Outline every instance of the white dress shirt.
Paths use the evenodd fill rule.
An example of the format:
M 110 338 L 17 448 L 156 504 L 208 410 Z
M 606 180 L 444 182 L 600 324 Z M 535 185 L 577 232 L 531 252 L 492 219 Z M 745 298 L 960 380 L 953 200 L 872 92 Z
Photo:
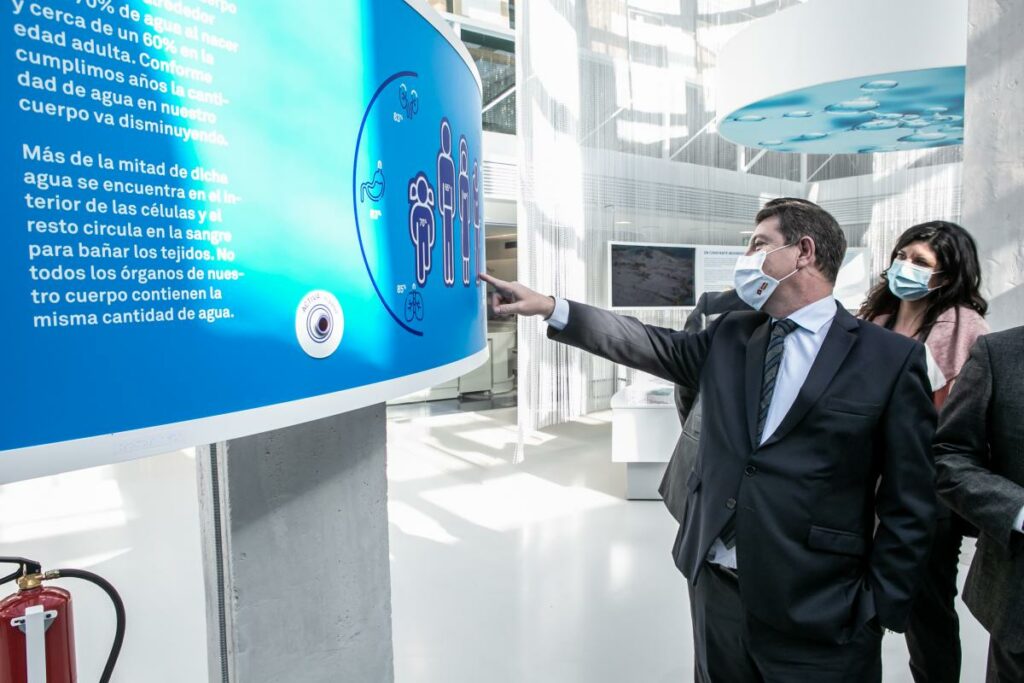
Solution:
M 552 313 L 546 320 L 547 324 L 557 330 L 562 330 L 568 324 L 569 310 L 569 305 L 567 300 L 563 298 L 555 298 L 555 307 Z
M 837 313 L 837 305 L 834 296 L 830 295 L 796 311 L 787 318 L 798 325 L 784 340 L 784 350 L 761 440 L 762 444 L 772 435 L 790 409 L 806 379 Z M 716 539 L 709 552 L 708 560 L 732 569 L 736 568 L 736 546 L 729 550 L 720 539 Z M 558 298 L 554 310 L 546 322 L 558 331 L 568 325 L 569 307 L 567 300 Z

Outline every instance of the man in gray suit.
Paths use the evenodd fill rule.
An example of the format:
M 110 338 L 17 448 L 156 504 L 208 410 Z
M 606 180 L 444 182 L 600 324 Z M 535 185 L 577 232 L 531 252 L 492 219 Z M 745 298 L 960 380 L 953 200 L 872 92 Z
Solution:
M 979 338 L 945 405 L 934 444 L 939 494 L 947 505 L 981 530 L 975 552 L 962 597 L 973 614 L 990 633 L 987 683 L 1019 683 L 1024 680 L 1024 418 L 1024 326 Z
M 659 492 L 666 506 L 678 523 L 682 525 L 687 491 L 685 483 L 696 461 L 701 427 L 702 411 L 697 390 L 676 384 L 674 396 L 682 430 L 659 488 Z M 708 292 L 701 294 L 694 309 L 687 317 L 683 327 L 683 331 L 694 334 L 704 331 L 718 316 L 731 311 L 750 310 L 749 306 L 740 299 L 734 289 L 722 292 Z
M 681 433 L 658 490 L 668 511 L 680 525 L 684 524 L 688 489 L 686 483 L 695 466 L 698 454 L 702 417 L 702 410 L 698 390 L 676 384 L 674 396 L 681 426 Z M 706 292 L 701 294 L 693 311 L 687 317 L 682 330 L 688 333 L 695 334 L 704 330 L 719 316 L 731 311 L 750 310 L 749 306 L 741 300 L 734 289 L 722 292 Z M 701 670 L 699 662 L 694 663 L 694 679 L 696 683 L 708 683 Z M 701 647 L 701 639 L 695 629 L 694 634 L 695 652 Z M 694 610 L 694 603 L 690 601 L 691 617 L 695 623 L 700 617 Z

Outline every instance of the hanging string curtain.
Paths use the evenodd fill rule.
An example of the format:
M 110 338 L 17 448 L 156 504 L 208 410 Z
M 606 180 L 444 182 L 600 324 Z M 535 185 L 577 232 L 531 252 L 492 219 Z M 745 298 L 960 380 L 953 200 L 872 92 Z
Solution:
M 716 135 L 714 123 L 717 50 L 751 21 L 793 5 L 796 1 L 702 0 L 535 0 L 517 5 L 516 122 L 519 152 L 518 243 L 518 279 L 533 289 L 599 306 L 609 306 L 608 240 L 677 244 L 742 245 L 749 238 L 753 217 L 764 202 L 776 196 L 804 196 L 818 201 L 838 217 L 852 245 L 869 247 L 875 273 L 882 270 L 896 236 L 913 223 L 936 218 L 959 220 L 960 147 L 874 155 L 840 155 L 818 158 L 738 147 Z M 518 324 L 519 424 L 525 433 L 608 407 L 611 396 L 628 383 L 644 380 L 635 372 L 547 340 L 545 325 L 536 319 L 521 319 Z M 645 322 L 672 328 L 682 327 L 686 310 L 627 310 Z

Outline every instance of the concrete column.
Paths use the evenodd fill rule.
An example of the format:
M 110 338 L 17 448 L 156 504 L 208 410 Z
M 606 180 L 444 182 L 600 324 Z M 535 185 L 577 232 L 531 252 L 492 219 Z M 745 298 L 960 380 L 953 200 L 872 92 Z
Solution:
M 994 331 L 1024 324 L 1024 126 L 1020 125 L 1024 105 L 1024 3 L 1016 0 L 970 0 L 966 84 L 963 186 L 963 223 L 978 239 L 986 296 L 991 304 L 989 321 Z
M 210 682 L 348 681 L 392 683 L 393 671 L 387 508 L 385 406 L 378 405 L 342 415 L 198 449 L 198 459 L 206 571 Z

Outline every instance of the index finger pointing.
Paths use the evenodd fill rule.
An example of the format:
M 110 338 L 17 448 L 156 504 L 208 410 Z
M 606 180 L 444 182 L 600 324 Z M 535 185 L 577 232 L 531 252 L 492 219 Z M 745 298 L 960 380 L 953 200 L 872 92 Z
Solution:
M 477 275 L 480 279 L 500 289 L 507 288 L 509 283 L 494 277 L 484 272 L 482 272 Z

